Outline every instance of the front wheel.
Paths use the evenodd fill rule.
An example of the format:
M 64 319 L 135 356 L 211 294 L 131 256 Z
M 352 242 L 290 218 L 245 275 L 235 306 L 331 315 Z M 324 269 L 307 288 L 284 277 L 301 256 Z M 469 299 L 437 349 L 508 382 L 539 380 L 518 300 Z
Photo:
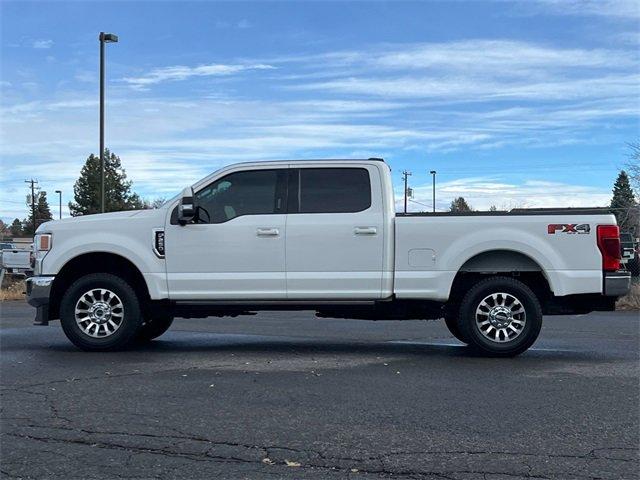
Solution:
M 482 353 L 493 356 L 515 356 L 525 351 L 537 340 L 542 324 L 542 309 L 534 292 L 524 283 L 509 277 L 491 277 L 481 281 L 468 291 L 462 301 L 457 320 L 457 325 L 460 332 L 470 345 Z
M 126 281 L 115 275 L 104 273 L 97 273 L 84 276 L 73 283 L 62 297 L 60 308 L 60 320 L 64 332 L 71 342 L 81 349 L 89 351 L 97 351 L 116 350 L 126 347 L 135 337 L 140 328 L 142 321 L 140 304 L 135 291 Z

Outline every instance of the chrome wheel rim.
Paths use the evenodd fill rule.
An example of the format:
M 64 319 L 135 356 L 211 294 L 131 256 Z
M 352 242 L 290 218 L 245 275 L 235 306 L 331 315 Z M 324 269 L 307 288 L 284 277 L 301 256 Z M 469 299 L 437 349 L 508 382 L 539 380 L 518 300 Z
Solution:
M 501 292 L 489 295 L 480 302 L 476 310 L 475 317 L 476 326 L 482 335 L 490 341 L 498 343 L 505 343 L 513 340 L 520 336 L 524 329 L 526 322 L 526 311 L 521 301 L 513 295 L 508 293 Z
M 83 333 L 94 338 L 105 338 L 114 334 L 121 327 L 124 317 L 124 307 L 122 302 L 118 296 L 113 292 L 107 289 L 100 288 L 90 290 L 84 293 L 77 302 L 75 308 L 75 319 L 78 326 Z

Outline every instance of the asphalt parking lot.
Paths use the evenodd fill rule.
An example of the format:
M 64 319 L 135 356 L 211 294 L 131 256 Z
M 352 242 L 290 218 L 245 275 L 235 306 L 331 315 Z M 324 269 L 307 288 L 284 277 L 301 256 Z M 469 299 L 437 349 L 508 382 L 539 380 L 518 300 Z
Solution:
M 598 479 L 634 479 L 639 477 L 640 321 L 638 313 L 624 312 L 546 318 L 541 336 L 532 350 L 515 359 L 478 358 L 451 337 L 442 322 L 375 322 L 317 319 L 309 312 L 275 312 L 231 319 L 178 319 L 168 333 L 144 348 L 118 353 L 86 353 L 76 350 L 64 336 L 57 322 L 48 327 L 31 326 L 33 310 L 22 302 L 0 303 L 1 415 L 1 476 L 8 478 L 296 478 L 386 478 L 514 480 L 519 478 Z

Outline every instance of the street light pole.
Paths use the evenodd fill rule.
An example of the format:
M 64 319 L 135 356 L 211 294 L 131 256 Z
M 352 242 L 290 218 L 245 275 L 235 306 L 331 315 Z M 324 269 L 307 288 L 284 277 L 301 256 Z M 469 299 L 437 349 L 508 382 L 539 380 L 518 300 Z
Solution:
M 433 170 L 429 172 L 431 173 L 433 180 L 433 187 L 432 191 L 433 199 L 433 211 L 435 214 L 436 208 L 436 195 L 435 191 L 436 179 L 436 172 L 437 171 Z
M 100 32 L 99 36 L 100 46 L 100 101 L 100 125 L 99 129 L 100 141 L 100 158 L 101 180 L 101 213 L 105 213 L 105 178 L 104 143 L 104 105 L 105 73 L 105 43 L 113 43 L 118 42 L 118 35 Z
M 63 218 L 62 217 L 62 213 L 61 211 L 62 205 L 62 191 L 60 190 L 55 190 L 55 193 L 58 193 L 59 197 L 59 219 Z

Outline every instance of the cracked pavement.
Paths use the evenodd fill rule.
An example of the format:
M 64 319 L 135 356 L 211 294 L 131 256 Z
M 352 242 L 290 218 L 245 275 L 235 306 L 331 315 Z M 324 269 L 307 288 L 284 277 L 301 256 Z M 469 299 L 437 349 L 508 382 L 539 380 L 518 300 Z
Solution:
M 639 479 L 640 338 L 638 313 L 622 312 L 545 318 L 542 334 L 532 350 L 515 359 L 488 359 L 475 356 L 452 338 L 441 322 L 377 322 L 317 319 L 309 312 L 271 312 L 232 319 L 178 319 L 168 333 L 148 346 L 118 353 L 83 353 L 66 340 L 57 321 L 46 327 L 32 326 L 33 310 L 22 302 L 0 303 L 0 381 L 1 387 L 0 478 L 103 479 L 243 478 L 350 479 L 398 478 L 470 480 L 559 479 Z

